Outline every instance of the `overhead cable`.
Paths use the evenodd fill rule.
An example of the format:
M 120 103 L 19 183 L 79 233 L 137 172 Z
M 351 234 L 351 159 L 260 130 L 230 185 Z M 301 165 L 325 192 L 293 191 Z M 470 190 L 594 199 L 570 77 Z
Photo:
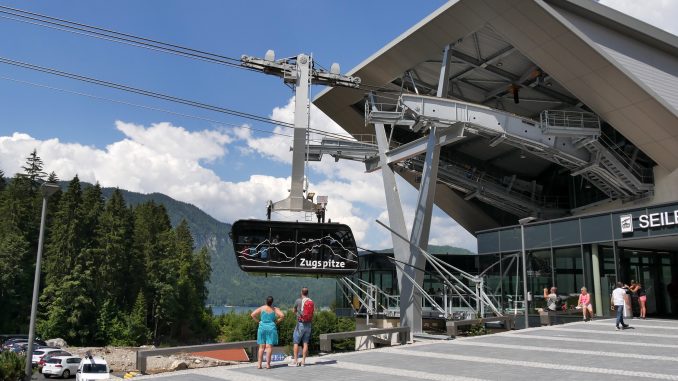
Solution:
M 125 85 L 84 76 L 55 69 L 31 64 L 2 57 L 0 57 L 0 63 L 11 65 L 62 77 L 89 83 L 155 98 L 182 104 L 221 113 L 227 114 L 271 124 L 283 126 L 293 126 L 293 124 L 244 112 L 211 105 L 204 103 L 141 89 Z
M 137 91 L 131 91 L 138 94 L 184 104 L 213 111 L 224 113 L 280 126 L 286 128 L 294 128 L 293 124 L 237 111 L 209 105 L 139 89 L 129 87 L 105 81 L 101 81 L 93 78 L 85 77 L 52 69 L 0 57 L 0 63 L 4 63 L 29 69 L 92 83 L 125 91 L 129 91 L 128 88 Z M 112 102 L 173 114 L 190 118 L 199 119 L 230 126 L 247 128 L 254 131 L 290 137 L 290 135 L 283 134 L 272 131 L 262 130 L 257 129 L 197 116 L 177 112 L 155 107 L 133 103 L 65 89 L 7 77 L 0 77 L 2 79 L 39 87 L 60 91 L 95 99 L 106 100 Z M 309 129 L 312 133 L 323 136 L 346 140 L 353 140 L 352 137 L 315 129 Z M 310 140 L 317 142 L 314 138 Z M 163 97 L 154 96 L 159 95 Z
M 114 42 L 186 57 L 250 71 L 257 71 L 241 65 L 241 59 L 213 53 L 165 42 L 99 27 L 58 18 L 46 15 L 0 5 L 0 18 L 3 18 L 71 33 L 78 34 Z M 390 90 L 385 90 L 383 85 L 375 85 L 362 83 L 358 90 L 365 90 L 388 93 L 395 92 Z

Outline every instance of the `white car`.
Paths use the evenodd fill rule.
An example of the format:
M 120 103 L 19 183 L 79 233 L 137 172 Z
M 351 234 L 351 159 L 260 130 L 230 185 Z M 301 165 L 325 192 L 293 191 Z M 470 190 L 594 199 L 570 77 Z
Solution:
M 76 372 L 76 381 L 106 380 L 110 378 L 110 370 L 108 365 L 104 358 L 88 356 L 81 360 L 81 361 Z
M 32 358 L 32 363 L 35 367 L 42 358 L 45 355 L 51 352 L 57 351 L 61 351 L 61 349 L 59 348 L 55 348 L 46 347 L 42 348 L 36 349 L 33 351 Z
M 52 376 L 67 378 L 69 378 L 76 373 L 81 362 L 80 358 L 76 356 L 56 356 L 47 360 L 42 368 L 42 372 L 46 379 Z

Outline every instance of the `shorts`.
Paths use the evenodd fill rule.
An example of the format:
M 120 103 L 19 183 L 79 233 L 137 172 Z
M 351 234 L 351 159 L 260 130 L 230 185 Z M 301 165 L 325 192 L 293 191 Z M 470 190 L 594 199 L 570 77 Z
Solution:
M 311 336 L 311 322 L 297 322 L 293 334 L 293 343 L 296 344 L 303 344 L 301 343 L 307 344 L 310 342 Z
M 639 300 L 643 302 L 646 302 L 647 298 L 647 296 L 645 295 L 643 295 L 639 297 Z

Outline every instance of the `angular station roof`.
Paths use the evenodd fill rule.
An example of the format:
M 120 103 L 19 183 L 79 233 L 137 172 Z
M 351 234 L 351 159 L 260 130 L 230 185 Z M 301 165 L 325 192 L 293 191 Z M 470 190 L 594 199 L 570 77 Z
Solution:
M 543 110 L 582 110 L 594 113 L 642 152 L 651 165 L 656 164 L 671 173 L 678 168 L 678 83 L 678 37 L 594 2 L 586 0 L 461 0 L 449 2 L 398 37 L 348 73 L 360 77 L 365 85 L 382 89 L 377 94 L 377 102 L 395 103 L 401 91 L 426 95 L 436 95 L 443 49 L 449 44 L 453 45 L 448 98 L 480 104 L 536 120 Z M 450 149 L 531 180 L 554 170 L 553 164 L 533 157 L 526 166 L 523 153 L 514 147 L 500 145 L 489 149 L 486 139 L 466 138 Z M 345 130 L 357 138 L 374 132 L 371 125 L 365 126 L 364 92 L 338 87 L 321 92 L 314 103 Z M 464 199 L 463 194 L 438 185 L 435 203 L 471 232 L 516 222 L 500 218 Z M 415 186 L 416 175 L 400 174 Z

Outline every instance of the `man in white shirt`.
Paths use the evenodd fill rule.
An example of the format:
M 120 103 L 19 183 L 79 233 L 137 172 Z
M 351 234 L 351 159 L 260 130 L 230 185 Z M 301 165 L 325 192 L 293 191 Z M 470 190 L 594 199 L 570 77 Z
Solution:
M 624 286 L 622 282 L 616 282 L 616 288 L 612 291 L 611 304 L 613 305 L 616 312 L 616 329 L 618 330 L 625 329 L 629 327 L 629 325 L 625 324 L 623 319 L 623 315 L 625 302 L 625 295 L 627 294 L 627 290 L 623 288 Z

